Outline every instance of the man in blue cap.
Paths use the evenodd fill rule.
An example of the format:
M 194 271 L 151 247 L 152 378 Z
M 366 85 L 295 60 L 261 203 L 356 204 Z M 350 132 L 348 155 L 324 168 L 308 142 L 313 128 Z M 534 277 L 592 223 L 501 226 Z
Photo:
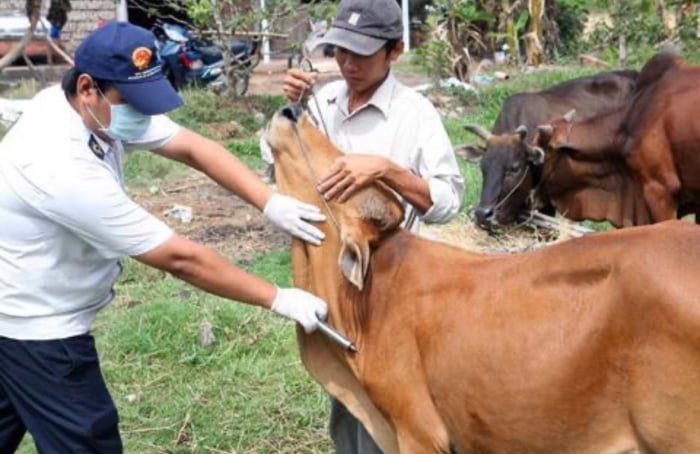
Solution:
M 262 306 L 301 324 L 309 333 L 326 314 L 325 302 L 297 288 L 282 289 L 231 264 L 214 252 L 175 233 L 129 198 L 124 191 L 122 161 L 126 150 L 146 149 L 199 170 L 263 211 L 272 222 L 293 235 L 318 245 L 324 235 L 310 223 L 325 220 L 317 208 L 273 192 L 249 169 L 220 145 L 178 125 L 163 115 L 183 104 L 179 96 L 164 78 L 157 62 L 154 36 L 149 31 L 129 24 L 112 22 L 94 31 L 76 50 L 75 67 L 65 75 L 62 86 L 51 87 L 39 93 L 0 144 L 0 432 L 0 454 L 13 453 L 28 430 L 32 435 L 39 453 L 122 453 L 117 411 L 104 383 L 90 328 L 96 313 L 113 299 L 113 285 L 122 270 L 118 260 L 123 255 L 168 272 L 204 290 L 229 299 Z

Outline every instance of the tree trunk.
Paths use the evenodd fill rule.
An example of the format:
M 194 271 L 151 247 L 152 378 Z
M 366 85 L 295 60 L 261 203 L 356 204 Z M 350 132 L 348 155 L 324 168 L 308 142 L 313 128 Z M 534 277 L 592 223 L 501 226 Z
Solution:
M 666 19 L 666 8 L 664 0 L 654 0 L 655 6 L 655 13 L 661 22 L 664 32 L 664 38 L 667 39 L 671 37 L 673 32 L 670 25 Z
M 24 49 L 33 37 L 34 31 L 39 20 L 41 8 L 41 0 L 27 0 L 26 7 L 27 12 L 30 23 L 29 27 L 21 40 L 14 46 L 10 52 L 0 59 L 0 71 L 11 64 L 22 55 Z
M 621 70 L 626 67 L 627 54 L 626 41 L 625 35 L 621 34 L 619 37 L 618 46 L 618 66 Z
M 542 40 L 544 51 L 544 55 L 545 61 L 552 57 L 557 58 L 558 52 L 561 47 L 561 32 L 556 19 L 559 13 L 559 8 L 554 1 L 545 1 L 544 15 L 542 19 Z
M 525 45 L 527 65 L 532 66 L 537 66 L 544 62 L 544 58 L 543 39 L 542 20 L 544 16 L 545 4 L 545 0 L 528 0 L 529 24 L 528 31 L 525 37 Z

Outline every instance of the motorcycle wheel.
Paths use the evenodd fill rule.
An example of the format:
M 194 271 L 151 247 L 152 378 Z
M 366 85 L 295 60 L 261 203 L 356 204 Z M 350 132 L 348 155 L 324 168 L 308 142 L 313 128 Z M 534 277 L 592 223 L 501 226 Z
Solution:
M 230 70 L 228 80 L 229 88 L 235 96 L 241 96 L 245 95 L 248 89 L 249 85 L 249 79 L 250 75 L 248 71 L 244 69 L 238 69 L 234 68 Z
M 176 91 L 179 91 L 179 87 L 173 72 L 172 71 L 167 65 L 163 69 L 163 77 L 168 80 Z

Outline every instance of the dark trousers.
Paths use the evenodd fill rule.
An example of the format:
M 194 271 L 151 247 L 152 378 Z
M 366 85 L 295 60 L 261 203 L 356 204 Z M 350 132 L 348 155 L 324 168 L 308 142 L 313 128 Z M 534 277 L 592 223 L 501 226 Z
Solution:
M 14 453 L 27 430 L 33 437 L 39 454 L 85 454 L 89 453 L 110 454 L 123 452 L 118 429 L 118 414 L 104 383 L 92 335 L 82 335 L 64 339 L 45 341 L 21 341 L 0 337 L 0 454 Z
M 335 448 L 336 454 L 382 454 L 382 452 L 362 424 L 336 399 L 332 399 L 329 429 Z

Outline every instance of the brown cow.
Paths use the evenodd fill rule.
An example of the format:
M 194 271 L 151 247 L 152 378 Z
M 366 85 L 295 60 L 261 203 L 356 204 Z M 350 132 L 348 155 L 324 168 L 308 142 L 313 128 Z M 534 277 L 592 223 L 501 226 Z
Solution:
M 529 145 L 535 134 L 537 126 L 572 109 L 577 109 L 581 116 L 593 115 L 623 104 L 634 90 L 637 71 L 624 70 L 571 79 L 538 92 L 514 94 L 506 99 L 490 133 L 474 124 L 467 127 L 485 141 L 487 147 L 481 151 L 474 147 L 458 147 L 455 151 L 473 160 L 479 157 L 483 180 L 480 202 L 475 210 L 475 222 L 486 230 L 515 221 L 526 202 L 530 190 L 540 179 L 541 152 Z M 549 200 L 541 196 L 541 210 L 553 215 Z
M 683 454 L 700 452 L 700 284 L 700 229 L 681 221 L 596 234 L 532 252 L 506 256 L 483 256 L 413 235 L 398 228 L 403 213 L 392 193 L 380 185 L 369 186 L 343 204 L 332 201 L 325 206 L 315 190 L 317 179 L 340 154 L 297 108 L 289 107 L 274 116 L 268 134 L 281 191 L 322 207 L 330 220 L 321 226 L 327 236 L 320 248 L 293 239 L 292 259 L 294 284 L 321 296 L 329 303 L 329 323 L 355 341 L 360 351 L 354 354 L 343 351 L 320 334 L 298 334 L 303 364 L 327 391 L 339 398 L 364 424 L 386 454 L 462 453 L 544 454 L 643 453 Z
M 608 221 L 618 228 L 651 223 L 651 215 L 644 199 L 641 185 L 627 164 L 622 152 L 624 137 L 621 131 L 628 108 L 624 106 L 578 122 L 574 121 L 572 114 L 553 120 L 551 125 L 540 126 L 538 135 L 535 140 L 546 153 L 540 172 L 542 176 L 538 190 L 558 211 L 568 218 L 577 221 L 585 220 Z M 583 144 L 587 145 L 579 148 L 576 144 Z
M 562 161 L 574 165 L 586 165 L 584 171 L 568 178 L 559 174 L 558 183 L 547 182 L 561 195 L 558 209 L 574 219 L 602 219 L 607 219 L 617 226 L 642 224 L 670 219 L 693 212 L 697 215 L 700 201 L 700 128 L 695 120 L 695 111 L 700 103 L 700 67 L 685 66 L 674 54 L 659 54 L 650 60 L 641 71 L 640 87 L 634 98 L 625 106 L 597 117 L 576 121 L 557 119 L 539 128 L 540 136 L 537 140 L 548 152 L 544 173 L 554 175 L 560 172 Z M 598 177 L 600 172 L 606 172 L 606 183 Z M 574 199 L 578 200 L 574 206 L 570 202 Z

